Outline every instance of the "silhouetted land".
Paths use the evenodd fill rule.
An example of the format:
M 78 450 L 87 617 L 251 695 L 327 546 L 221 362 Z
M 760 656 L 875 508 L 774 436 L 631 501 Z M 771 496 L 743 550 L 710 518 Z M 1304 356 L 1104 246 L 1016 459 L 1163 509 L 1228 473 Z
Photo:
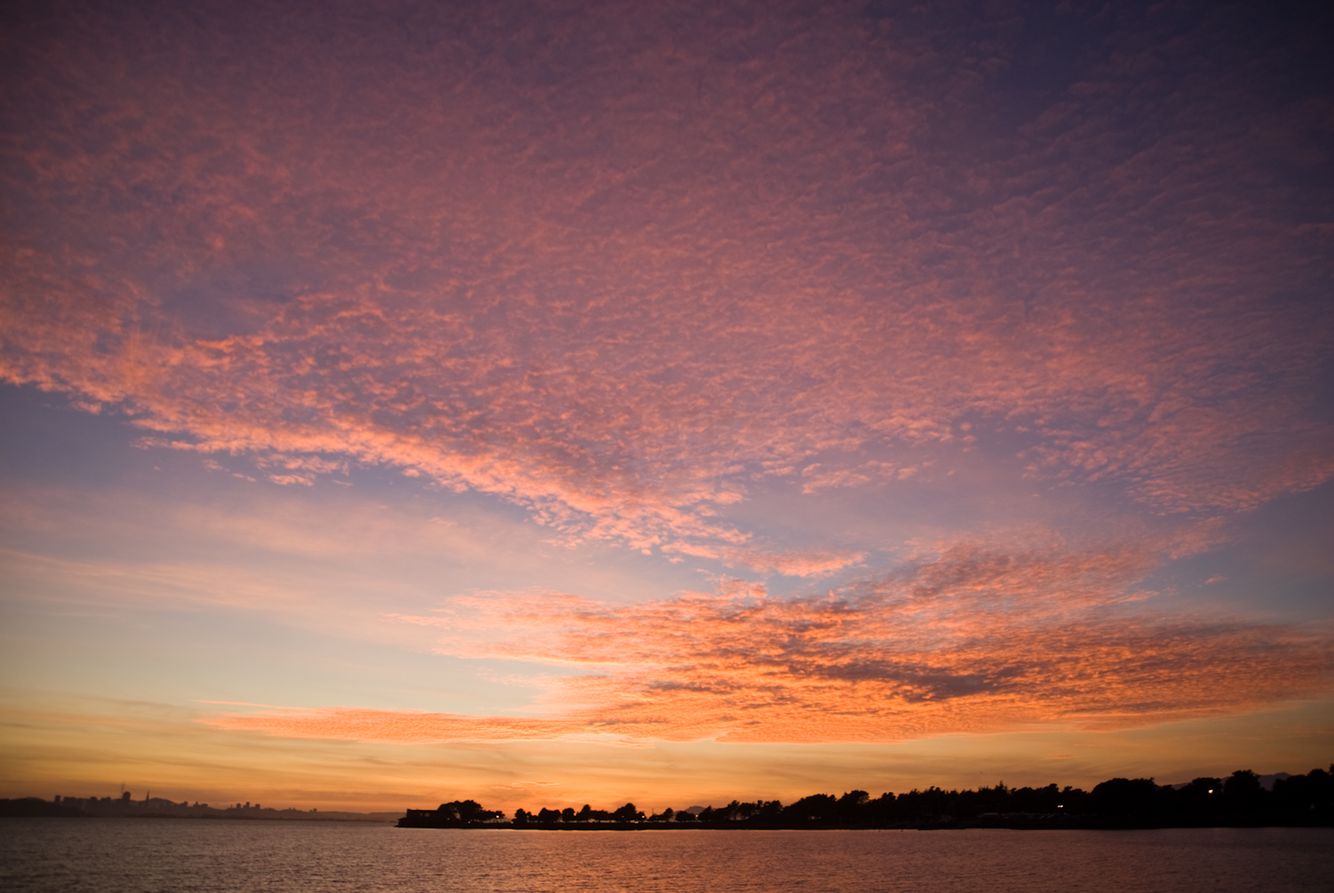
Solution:
M 1250 770 L 1239 770 L 1225 779 L 1201 777 L 1182 785 L 1157 785 L 1152 778 L 1106 780 L 1089 791 L 1071 787 L 1009 788 L 1004 783 L 975 790 L 944 790 L 937 787 L 871 798 L 866 791 L 854 790 L 839 796 L 815 794 L 785 805 L 778 801 L 735 801 L 723 807 L 672 809 L 648 816 L 630 802 L 615 810 L 542 808 L 536 812 L 520 809 L 511 817 L 470 800 L 446 802 L 433 810 L 410 809 L 398 822 L 400 828 L 499 828 L 563 830 L 881 828 L 945 829 L 950 828 L 1114 829 L 1184 827 L 1334 826 L 1334 764 L 1327 770 L 1315 769 L 1304 775 L 1276 775 L 1262 779 Z
M 394 813 L 357 813 L 353 812 L 263 808 L 259 803 L 238 803 L 220 808 L 204 803 L 174 802 L 164 798 L 148 797 L 135 801 L 127 792 L 118 797 L 73 797 L 57 795 L 52 802 L 33 797 L 16 799 L 0 799 L 0 817 L 53 817 L 72 818 L 95 817 L 173 818 L 276 820 L 310 820 L 381 822 L 393 821 Z

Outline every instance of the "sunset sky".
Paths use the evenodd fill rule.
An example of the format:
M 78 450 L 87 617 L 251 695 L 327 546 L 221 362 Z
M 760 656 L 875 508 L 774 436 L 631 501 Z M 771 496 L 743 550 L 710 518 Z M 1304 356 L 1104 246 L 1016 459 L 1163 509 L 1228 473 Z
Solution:
M 1238 769 L 1302 771 L 1334 761 L 1334 96 L 1330 14 L 1252 4 L 1130 4 L 671 2 L 227 3 L 6 3 L 3 18 L 3 238 L 0 242 L 0 796 L 115 794 L 325 808 L 398 809 L 469 796 L 493 807 L 671 805 L 938 785 L 1089 783 L 1120 774 L 1174 782 Z

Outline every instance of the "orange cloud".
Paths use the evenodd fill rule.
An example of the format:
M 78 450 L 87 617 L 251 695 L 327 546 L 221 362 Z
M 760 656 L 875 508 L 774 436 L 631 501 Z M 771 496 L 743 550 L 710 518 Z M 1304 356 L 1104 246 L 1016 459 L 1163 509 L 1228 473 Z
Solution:
M 1252 709 L 1275 701 L 1329 692 L 1334 648 L 1327 630 L 1225 619 L 1172 615 L 1145 609 L 1134 583 L 1157 563 L 1153 552 L 1132 545 L 1114 552 L 1007 552 L 959 545 L 884 577 L 819 595 L 777 599 L 751 587 L 631 605 L 612 605 L 556 593 L 482 593 L 453 599 L 436 614 L 398 619 L 438 629 L 438 650 L 453 656 L 531 661 L 583 668 L 584 674 L 557 680 L 543 718 L 473 717 L 351 709 L 284 710 L 214 716 L 211 725 L 285 735 L 383 740 L 456 740 L 525 738 L 597 733 L 639 738 L 768 742 L 892 741 L 943 733 L 1011 730 L 1051 722 L 1110 728 Z

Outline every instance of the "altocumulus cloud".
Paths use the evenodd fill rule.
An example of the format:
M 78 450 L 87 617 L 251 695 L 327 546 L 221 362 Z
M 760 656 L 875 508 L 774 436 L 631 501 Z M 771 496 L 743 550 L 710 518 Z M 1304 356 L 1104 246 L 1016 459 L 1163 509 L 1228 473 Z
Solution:
M 17 29 L 3 186 L 19 213 L 8 220 L 0 284 L 0 377 L 127 413 L 155 445 L 248 457 L 275 484 L 304 484 L 357 463 L 381 465 L 513 501 L 572 540 L 594 538 L 766 572 L 811 576 L 857 563 L 856 553 L 794 556 L 726 518 L 726 509 L 767 480 L 819 490 L 899 479 L 913 447 L 941 447 L 933 477 L 949 473 L 949 449 L 984 449 L 997 434 L 1039 480 L 1108 484 L 1154 512 L 1238 511 L 1322 483 L 1334 474 L 1333 432 L 1311 389 L 1331 324 L 1328 302 L 1302 299 L 1327 280 L 1328 234 L 1302 224 L 1321 154 L 1308 126 L 1311 100 L 1281 91 L 1282 54 L 1235 40 L 1229 15 L 1119 11 L 1095 28 L 1075 10 L 1037 24 L 1002 8 L 890 19 L 848 2 L 813 14 L 785 4 L 676 4 L 628 15 L 625 5 L 552 3 L 535 15 L 495 3 L 467 10 L 406 3 L 393 15 L 289 5 L 260 21 L 211 8 L 137 16 L 112 5 L 22 22 Z M 1064 75 L 1024 90 L 1027 28 L 1064 28 L 1074 47 Z

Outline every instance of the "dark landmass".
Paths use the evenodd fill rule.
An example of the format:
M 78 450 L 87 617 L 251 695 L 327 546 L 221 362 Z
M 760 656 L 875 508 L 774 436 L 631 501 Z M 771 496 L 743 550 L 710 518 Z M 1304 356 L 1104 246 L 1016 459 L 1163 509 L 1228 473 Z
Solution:
M 647 816 L 630 802 L 615 810 L 541 808 L 536 813 L 518 808 L 512 818 L 470 800 L 446 802 L 433 810 L 409 809 L 397 825 L 406 828 L 497 828 L 554 830 L 741 829 L 927 829 L 974 828 L 1044 829 L 1117 829 L 1195 827 L 1334 827 L 1334 767 L 1314 770 L 1304 775 L 1260 776 L 1242 769 L 1225 779 L 1202 777 L 1181 785 L 1157 785 L 1152 778 L 1106 780 L 1089 791 L 1071 787 L 1009 788 L 1004 783 L 975 790 L 914 789 L 904 794 L 885 793 L 873 800 L 866 791 L 854 790 L 841 795 L 815 794 L 785 805 L 778 801 L 731 802 L 727 806 L 665 811 Z
M 204 803 L 174 802 L 169 799 L 150 797 L 134 801 L 127 792 L 117 797 L 71 797 L 57 795 L 52 802 L 38 798 L 0 799 L 0 817 L 50 817 L 73 818 L 100 817 L 232 819 L 241 820 L 306 820 L 363 822 L 390 822 L 397 818 L 397 813 L 359 813 L 353 812 L 263 808 L 260 804 L 240 803 L 220 808 Z

